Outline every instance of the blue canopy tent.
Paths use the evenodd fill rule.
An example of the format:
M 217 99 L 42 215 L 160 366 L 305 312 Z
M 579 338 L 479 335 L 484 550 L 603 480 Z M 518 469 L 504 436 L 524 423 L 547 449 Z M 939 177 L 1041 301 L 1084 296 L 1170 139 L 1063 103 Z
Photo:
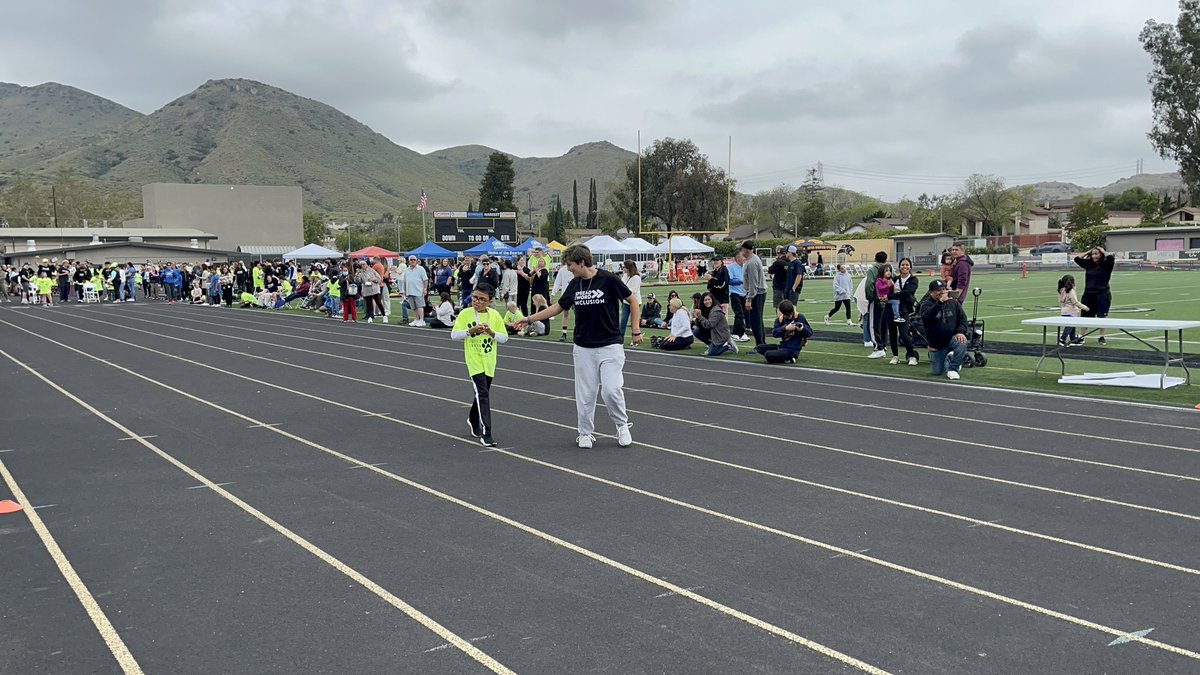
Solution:
M 415 256 L 420 259 L 439 259 L 448 258 L 452 260 L 457 258 L 457 253 L 453 251 L 446 249 L 432 242 L 427 242 L 421 246 L 405 254 L 406 258 L 410 256 Z
M 514 251 L 520 254 L 527 254 L 536 247 L 540 248 L 547 251 L 549 250 L 545 244 L 543 244 L 533 237 L 529 237 L 527 240 L 516 246 L 512 247 Z
M 493 237 L 489 237 L 489 239 L 463 252 L 466 255 L 478 256 L 485 255 L 509 258 L 513 257 L 518 254 L 513 248 Z

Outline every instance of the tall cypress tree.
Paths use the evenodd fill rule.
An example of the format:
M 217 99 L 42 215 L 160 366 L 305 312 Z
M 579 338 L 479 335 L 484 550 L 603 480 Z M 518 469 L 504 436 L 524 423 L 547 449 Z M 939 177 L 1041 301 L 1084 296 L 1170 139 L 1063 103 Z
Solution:
M 573 203 L 572 214 L 575 227 L 580 227 L 580 217 L 578 200 L 577 179 L 573 181 Z
M 548 219 L 548 226 L 547 237 L 553 241 L 561 241 L 566 238 L 566 214 L 563 208 L 560 198 L 556 196 L 556 201 Z
M 595 178 L 591 178 L 589 186 L 589 197 L 588 204 L 587 229 L 596 229 L 598 218 L 598 203 L 596 191 L 596 183 Z
M 516 211 L 513 186 L 515 174 L 511 157 L 501 152 L 495 152 L 490 155 L 488 164 L 481 182 L 479 194 L 479 211 Z

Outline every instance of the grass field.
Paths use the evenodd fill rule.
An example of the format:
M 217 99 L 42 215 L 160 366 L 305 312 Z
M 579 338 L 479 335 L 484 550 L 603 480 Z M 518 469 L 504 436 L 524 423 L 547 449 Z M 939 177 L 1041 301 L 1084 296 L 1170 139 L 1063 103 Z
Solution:
M 972 284 L 983 290 L 979 303 L 979 318 L 986 320 L 986 340 L 1040 344 L 1042 337 L 1041 329 L 1021 326 L 1022 319 L 1059 315 L 1056 286 L 1058 280 L 1067 270 L 1032 272 L 1024 279 L 1018 273 L 978 272 L 973 275 Z M 1145 271 L 1115 271 L 1111 280 L 1113 299 L 1111 315 L 1132 318 L 1183 320 L 1200 320 L 1200 274 L 1188 271 Z M 807 316 L 819 332 L 830 331 L 852 335 L 859 334 L 859 328 L 844 325 L 824 327 L 820 320 L 832 305 L 832 278 L 811 278 L 805 282 L 799 310 Z M 1141 348 L 1133 339 L 1118 333 L 1107 337 L 1111 345 L 1134 349 Z M 1200 354 L 1200 330 L 1184 335 L 1187 353 Z M 672 285 L 687 300 L 694 291 L 703 291 L 703 284 Z M 1077 293 L 1082 296 L 1083 272 L 1071 272 L 1079 285 Z M 920 295 L 924 293 L 930 277 L 922 277 Z M 973 306 L 969 297 L 965 309 L 970 317 Z M 665 290 L 658 299 L 665 304 Z M 645 289 L 662 288 L 646 284 Z

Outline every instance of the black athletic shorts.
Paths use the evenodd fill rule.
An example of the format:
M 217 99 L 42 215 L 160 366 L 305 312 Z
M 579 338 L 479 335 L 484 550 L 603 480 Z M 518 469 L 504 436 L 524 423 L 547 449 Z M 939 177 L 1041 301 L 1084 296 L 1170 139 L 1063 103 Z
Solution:
M 1106 318 L 1108 316 L 1111 304 L 1111 291 L 1105 291 L 1097 292 L 1085 292 L 1080 302 L 1089 308 L 1081 314 L 1084 317 Z

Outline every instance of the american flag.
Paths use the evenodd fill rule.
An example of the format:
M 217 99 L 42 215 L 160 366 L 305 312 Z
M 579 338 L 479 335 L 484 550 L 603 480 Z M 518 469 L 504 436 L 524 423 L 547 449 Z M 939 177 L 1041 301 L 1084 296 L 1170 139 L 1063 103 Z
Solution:
M 428 202 L 427 196 L 425 191 L 421 190 L 419 206 L 417 208 L 418 211 L 422 211 L 426 210 Z

